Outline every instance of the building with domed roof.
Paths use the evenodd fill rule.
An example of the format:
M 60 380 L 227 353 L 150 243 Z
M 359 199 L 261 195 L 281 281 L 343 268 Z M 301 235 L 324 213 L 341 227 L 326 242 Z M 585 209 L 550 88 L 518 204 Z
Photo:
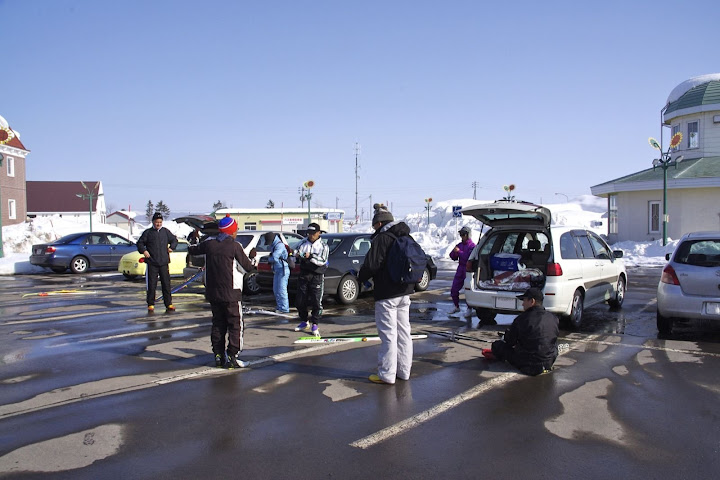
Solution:
M 25 159 L 29 152 L 20 140 L 20 134 L 11 128 L 5 118 L 0 117 L 0 225 L 8 225 L 25 222 L 26 216 L 26 206 Z
M 592 195 L 608 198 L 608 239 L 610 243 L 625 241 L 651 241 L 663 238 L 663 181 L 666 173 L 667 238 L 678 239 L 685 233 L 695 231 L 720 230 L 720 73 L 694 77 L 683 82 L 672 90 L 661 113 L 662 121 L 660 144 L 662 152 L 667 152 L 672 136 L 678 133 L 682 133 L 682 141 L 677 147 L 671 150 L 666 170 L 656 160 L 649 168 L 591 187 Z

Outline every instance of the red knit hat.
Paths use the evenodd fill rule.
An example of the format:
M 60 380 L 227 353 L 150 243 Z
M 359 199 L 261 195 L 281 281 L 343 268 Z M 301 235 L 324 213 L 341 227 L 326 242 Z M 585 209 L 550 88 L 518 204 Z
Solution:
M 219 231 L 226 234 L 231 235 L 237 231 L 238 225 L 235 219 L 228 214 L 219 221 L 218 224 Z

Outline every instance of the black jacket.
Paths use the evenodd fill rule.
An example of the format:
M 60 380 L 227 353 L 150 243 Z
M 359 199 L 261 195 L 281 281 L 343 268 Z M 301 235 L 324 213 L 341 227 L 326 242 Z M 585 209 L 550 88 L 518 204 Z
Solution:
M 387 253 L 395 240 L 387 231 L 398 237 L 410 235 L 410 228 L 403 222 L 399 221 L 387 224 L 371 236 L 371 247 L 366 256 L 357 278 L 361 283 L 373 278 L 374 284 L 373 294 L 376 301 L 408 295 L 414 292 L 415 285 L 395 282 L 391 280 L 386 264 Z
M 543 306 L 535 305 L 517 316 L 505 333 L 504 340 L 507 345 L 514 348 L 513 362 L 517 367 L 543 365 L 547 367 L 551 366 L 557 355 L 557 338 L 559 333 L 558 318 L 553 314 L 545 310 Z
M 150 258 L 146 261 L 157 266 L 169 265 L 170 261 L 168 246 L 174 250 L 177 246 L 178 240 L 167 228 L 162 227 L 158 230 L 153 227 L 145 230 L 138 241 L 137 246 L 138 252 L 142 254 L 147 250 L 150 254 Z
M 255 270 L 255 267 L 246 255 L 241 244 L 236 242 L 234 238 L 225 234 L 221 234 L 216 237 L 209 238 L 197 245 L 190 246 L 188 250 L 191 255 L 205 254 L 205 275 L 206 297 L 210 302 L 234 302 L 242 300 L 242 286 L 245 273 Z

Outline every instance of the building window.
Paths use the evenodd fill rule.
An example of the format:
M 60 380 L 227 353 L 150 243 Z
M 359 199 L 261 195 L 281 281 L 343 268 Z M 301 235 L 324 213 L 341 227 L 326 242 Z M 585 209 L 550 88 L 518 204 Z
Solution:
M 687 127 L 688 135 L 688 148 L 698 148 L 699 144 L 699 139 L 698 122 L 696 121 L 694 122 L 689 122 Z
M 16 201 L 13 199 L 9 199 L 8 202 L 8 213 L 9 219 L 16 219 L 17 215 L 16 210 Z
M 608 204 L 608 234 L 618 234 L 618 219 L 617 198 L 617 194 L 613 194 L 608 197 L 609 206 Z
M 660 206 L 661 202 L 657 201 L 649 201 L 649 233 L 659 233 L 661 220 Z
M 14 158 L 12 157 L 7 157 L 7 176 L 10 177 L 14 177 Z
M 257 223 L 255 222 L 248 222 L 244 223 L 244 230 L 257 230 Z
M 679 124 L 677 125 L 673 125 L 671 129 L 671 139 L 676 133 L 680 132 L 680 126 Z M 671 151 L 677 151 L 677 147 L 673 148 L 672 147 Z

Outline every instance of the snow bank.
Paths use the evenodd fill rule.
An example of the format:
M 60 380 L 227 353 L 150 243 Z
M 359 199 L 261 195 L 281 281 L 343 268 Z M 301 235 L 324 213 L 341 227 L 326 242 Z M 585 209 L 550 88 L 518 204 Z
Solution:
M 402 219 L 411 229 L 413 236 L 428 254 L 437 260 L 449 260 L 449 253 L 460 240 L 458 230 L 467 224 L 472 230 L 471 238 L 477 242 L 484 230 L 481 223 L 470 217 L 455 218 L 452 214 L 453 206 L 467 207 L 475 204 L 490 203 L 495 200 L 454 199 L 438 202 L 431 206 L 428 226 L 428 212 L 414 213 Z M 29 265 L 32 244 L 48 243 L 70 233 L 89 231 L 89 224 L 81 220 L 70 220 L 57 216 L 37 218 L 31 222 L 3 227 L 2 234 L 5 257 L 0 259 L 0 275 L 48 272 L 42 268 Z M 551 210 L 553 224 L 582 227 L 603 235 L 606 231 L 606 200 L 590 195 L 574 197 L 570 202 L 544 205 Z M 664 248 L 660 241 L 650 242 L 620 242 L 611 248 L 623 250 L 625 263 L 629 266 L 653 266 L 666 264 L 665 253 L 671 253 L 678 241 L 671 242 Z M 192 231 L 188 225 L 166 221 L 162 224 L 180 238 L 184 238 Z M 116 233 L 128 238 L 127 232 L 120 228 L 93 222 L 93 230 Z M 357 232 L 373 232 L 372 225 L 368 221 L 358 223 L 346 229 Z M 141 232 L 145 227 L 138 225 L 137 232 Z

